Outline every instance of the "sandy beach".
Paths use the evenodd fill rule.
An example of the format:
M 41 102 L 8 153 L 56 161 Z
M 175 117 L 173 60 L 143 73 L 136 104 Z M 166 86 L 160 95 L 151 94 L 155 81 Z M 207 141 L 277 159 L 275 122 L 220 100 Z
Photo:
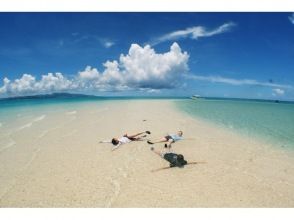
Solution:
M 105 102 L 102 106 L 87 105 L 65 112 L 58 112 L 46 115 L 37 115 L 31 124 L 24 124 L 19 130 L 10 137 L 14 142 L 0 152 L 0 207 L 294 207 L 294 159 L 292 152 L 269 146 L 263 142 L 239 135 L 232 131 L 223 129 L 200 119 L 195 119 L 177 110 L 172 100 L 134 100 Z M 121 136 L 126 133 L 130 134 L 147 130 L 151 131 L 150 139 L 157 139 L 167 134 L 179 130 L 183 130 L 185 140 L 173 144 L 173 151 L 184 155 L 187 161 L 205 161 L 205 164 L 193 165 L 154 172 L 150 170 L 168 166 L 168 163 L 150 151 L 150 146 L 145 141 L 126 144 L 111 152 L 111 144 L 99 144 L 99 141 Z M 155 144 L 155 149 L 163 149 L 163 144 Z

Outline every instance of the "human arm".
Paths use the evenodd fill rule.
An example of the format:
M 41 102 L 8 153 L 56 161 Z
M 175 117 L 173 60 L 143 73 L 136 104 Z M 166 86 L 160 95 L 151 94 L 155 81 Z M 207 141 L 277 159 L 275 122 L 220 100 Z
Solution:
M 171 166 L 168 167 L 164 167 L 156 169 L 151 170 L 151 172 L 156 172 L 162 170 L 173 168 L 174 167 L 169 167 Z
M 185 165 L 201 164 L 205 164 L 207 162 L 203 161 L 200 161 L 202 162 L 189 162 Z
M 164 167 L 152 170 L 151 171 L 151 172 L 155 172 L 167 169 L 176 167 L 178 166 L 170 166 L 168 167 Z M 207 162 L 202 161 L 200 162 L 189 162 L 185 165 L 203 164 Z
M 103 141 L 99 141 L 99 143 L 111 143 L 111 141 L 109 140 L 105 140 Z
M 113 146 L 111 150 L 113 151 L 119 148 L 121 144 L 121 142 L 117 143 L 119 144 Z

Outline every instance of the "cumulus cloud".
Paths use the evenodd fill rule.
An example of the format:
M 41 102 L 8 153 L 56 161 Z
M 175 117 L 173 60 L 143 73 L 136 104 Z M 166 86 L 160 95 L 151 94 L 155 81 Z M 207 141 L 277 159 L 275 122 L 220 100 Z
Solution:
M 189 58 L 188 52 L 182 52 L 180 47 L 177 43 L 173 43 L 169 52 L 160 54 L 155 52 L 149 45 L 142 47 L 137 44 L 132 44 L 127 55 L 121 54 L 118 61 L 108 61 L 103 64 L 105 69 L 101 74 L 95 69 L 88 67 L 83 71 L 79 73 L 79 77 L 82 81 L 92 79 L 89 86 L 95 88 L 106 89 L 111 86 L 112 89 L 118 89 L 120 90 L 130 88 L 149 88 L 153 89 L 166 88 L 173 88 L 177 86 L 182 75 L 188 71 L 188 67 L 187 63 Z
M 109 91 L 135 89 L 146 89 L 154 92 L 159 89 L 166 88 L 173 88 L 180 85 L 182 76 L 188 71 L 188 63 L 189 56 L 187 52 L 183 52 L 177 43 L 173 43 L 167 53 L 158 53 L 148 45 L 143 48 L 137 44 L 132 44 L 127 55 L 121 54 L 119 60 L 107 61 L 103 64 L 104 70 L 100 72 L 95 68 L 88 66 L 82 71 L 78 72 L 77 75 L 70 79 L 66 77 L 61 73 L 49 73 L 43 76 L 38 80 L 33 76 L 29 74 L 25 74 L 19 79 L 11 81 L 7 78 L 4 78 L 2 87 L 0 87 L 0 94 L 13 95 L 19 95 L 62 91 L 79 90 L 86 90 L 88 89 L 100 91 Z
M 237 86 L 240 85 L 249 85 L 256 86 L 273 87 L 277 87 L 286 89 L 293 88 L 293 86 L 289 85 L 280 84 L 265 82 L 260 82 L 256 80 L 250 79 L 239 79 L 227 78 L 219 76 L 211 76 L 193 75 L 185 75 L 185 78 L 190 79 L 198 80 L 202 81 L 206 81 L 216 83 L 223 83 Z
M 288 17 L 291 23 L 294 24 L 294 13 L 293 13 Z
M 187 61 L 188 63 L 189 56 L 186 52 L 182 52 L 181 49 L 177 43 L 173 43 L 171 47 L 169 52 L 162 54 L 157 53 L 148 45 L 143 48 L 136 44 L 133 44 L 130 49 L 128 55 L 125 56 L 123 55 L 120 56 L 120 62 L 123 67 L 123 71 L 124 79 L 127 83 L 138 87 L 149 88 L 171 88 L 175 87 L 179 78 L 183 73 L 187 72 L 188 68 Z
M 205 27 L 201 26 L 190 27 L 185 29 L 186 30 L 179 30 L 166 34 L 155 39 L 151 42 L 152 46 L 157 44 L 165 41 L 176 40 L 182 38 L 186 38 L 197 39 L 203 37 L 210 37 L 215 35 L 224 33 L 230 31 L 236 24 L 232 22 L 228 22 L 214 29 L 209 30 Z
M 275 96 L 280 96 L 284 95 L 285 91 L 281 89 L 277 88 L 272 90 L 273 91 L 272 95 Z
M 62 91 L 76 88 L 76 86 L 73 81 L 70 80 L 63 76 L 62 73 L 56 73 L 55 75 L 52 73 L 48 73 L 47 75 L 43 75 L 40 81 L 39 81 L 34 84 L 36 89 L 36 91 L 40 91 L 44 92 L 51 91 L 49 92 L 56 91 Z
M 100 75 L 98 70 L 95 68 L 91 68 L 91 66 L 87 66 L 85 70 L 80 72 L 78 73 L 80 74 L 78 74 L 81 79 L 87 80 L 91 80 L 99 78 Z
M 4 84 L 0 89 L 0 94 L 15 95 L 20 95 L 45 93 L 56 91 L 61 91 L 68 90 L 76 88 L 76 87 L 72 81 L 66 78 L 60 73 L 52 74 L 54 73 L 48 73 L 47 75 L 43 75 L 41 79 L 39 81 L 33 76 L 29 74 L 23 74 L 23 76 L 19 79 L 17 79 L 13 81 L 10 81 L 6 76 L 3 80 L 3 84 Z

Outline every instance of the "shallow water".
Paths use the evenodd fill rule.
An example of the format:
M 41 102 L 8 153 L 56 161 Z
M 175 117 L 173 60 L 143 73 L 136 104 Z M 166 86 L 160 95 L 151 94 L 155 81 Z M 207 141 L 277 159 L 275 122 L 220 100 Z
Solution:
M 294 149 L 294 103 L 278 103 L 261 101 L 245 100 L 200 99 L 196 100 L 184 99 L 177 99 L 175 102 L 177 107 L 181 110 L 193 116 L 200 117 L 206 120 L 236 131 L 247 136 L 261 139 L 279 147 L 290 148 Z M 14 145 L 14 140 L 10 138 L 14 133 L 26 130 L 41 123 L 47 122 L 52 114 L 64 115 L 64 120 L 67 117 L 75 117 L 81 108 L 90 106 L 94 109 L 104 103 L 109 102 L 125 100 L 142 99 L 139 97 L 135 98 L 121 97 L 110 98 L 92 97 L 70 97 L 72 98 L 56 97 L 58 98 L 44 99 L 4 100 L 0 100 L 0 144 L 3 149 Z M 43 136 L 46 131 L 41 131 L 37 136 Z
M 179 109 L 193 116 L 200 117 L 211 122 L 217 123 L 218 125 L 226 127 L 226 128 L 235 130 L 246 136 L 259 138 L 276 146 L 294 149 L 294 103 L 278 103 L 262 101 L 238 100 L 204 99 L 199 99 L 197 100 L 177 100 L 176 104 Z

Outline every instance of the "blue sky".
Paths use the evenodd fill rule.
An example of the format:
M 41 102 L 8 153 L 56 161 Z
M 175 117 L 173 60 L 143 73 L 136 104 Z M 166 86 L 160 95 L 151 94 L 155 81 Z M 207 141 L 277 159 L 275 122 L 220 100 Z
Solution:
M 0 13 L 1 38 L 0 43 L 0 97 L 65 91 L 102 95 L 185 95 L 199 94 L 205 96 L 294 100 L 294 13 L 205 13 L 200 13 Z

